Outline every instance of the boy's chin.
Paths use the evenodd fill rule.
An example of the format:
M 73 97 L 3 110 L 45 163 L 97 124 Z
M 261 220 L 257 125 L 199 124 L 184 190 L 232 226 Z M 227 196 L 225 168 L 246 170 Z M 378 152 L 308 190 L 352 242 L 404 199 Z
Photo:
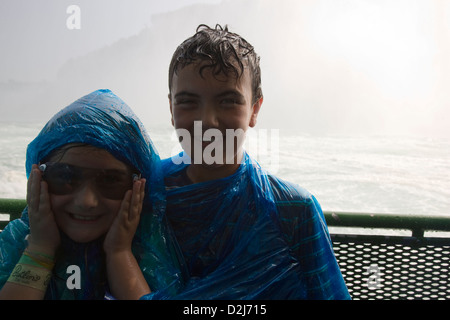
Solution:
M 225 156 L 217 156 L 217 157 L 213 154 L 211 155 L 205 152 L 198 158 L 194 157 L 190 157 L 194 152 L 188 153 L 191 161 L 190 164 L 199 165 L 206 168 L 218 168 L 223 167 L 240 165 L 242 161 L 243 157 L 243 153 L 241 148 L 241 152 L 235 152 L 229 155 L 225 154 Z
M 236 161 L 236 157 L 234 157 L 234 158 L 226 160 L 226 159 L 215 161 L 209 161 L 204 159 L 200 159 L 203 161 L 197 161 L 199 162 L 192 161 L 191 164 L 200 166 L 206 168 L 212 169 L 216 168 L 229 167 L 233 167 L 237 165 L 240 165 L 240 162 Z

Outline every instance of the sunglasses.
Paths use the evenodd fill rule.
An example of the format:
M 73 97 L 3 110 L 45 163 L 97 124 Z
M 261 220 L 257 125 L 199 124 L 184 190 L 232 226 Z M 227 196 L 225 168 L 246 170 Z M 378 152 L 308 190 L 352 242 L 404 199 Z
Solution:
M 140 174 L 135 173 L 130 176 L 128 171 L 112 169 L 99 169 L 85 168 L 64 163 L 47 162 L 38 166 L 43 174 L 43 180 L 47 182 L 50 193 L 57 195 L 68 195 L 73 193 L 88 180 L 94 181 L 95 188 L 98 193 L 105 198 L 115 200 L 122 200 L 126 192 L 132 189 L 133 182 L 140 179 Z

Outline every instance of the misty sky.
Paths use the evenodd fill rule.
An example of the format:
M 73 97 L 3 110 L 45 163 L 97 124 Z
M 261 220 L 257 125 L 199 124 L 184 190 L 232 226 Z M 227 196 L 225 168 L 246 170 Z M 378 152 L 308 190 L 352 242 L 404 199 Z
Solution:
M 8 89 L 11 83 L 59 82 L 58 74 L 64 66 L 77 65 L 78 59 L 88 56 L 94 59 L 98 50 L 116 46 L 118 41 L 139 34 L 144 28 L 163 35 L 166 30 L 153 30 L 164 23 L 154 24 L 152 16 L 169 11 L 175 11 L 192 4 L 209 4 L 215 15 L 208 15 L 208 7 L 199 13 L 170 22 L 174 29 L 187 30 L 176 39 L 168 32 L 167 39 L 179 43 L 194 32 L 194 27 L 211 17 L 220 17 L 222 23 L 230 22 L 232 29 L 252 42 L 262 57 L 264 102 L 261 118 L 262 125 L 280 127 L 285 123 L 291 126 L 304 126 L 306 130 L 336 128 L 336 132 L 345 132 L 350 127 L 372 132 L 443 136 L 450 137 L 448 122 L 450 93 L 450 0 L 282 0 L 278 1 L 266 0 L 172 0 L 168 1 L 138 0 L 125 1 L 121 0 L 1 0 L 0 5 L 0 83 L 7 94 L 0 98 L 0 107 L 3 113 L 16 98 Z M 68 30 L 66 7 L 76 3 L 81 9 L 81 30 Z M 135 99 L 130 90 L 123 89 L 124 94 L 137 110 L 147 101 Z M 161 79 L 161 97 L 167 97 L 165 68 L 159 73 L 155 72 Z M 57 102 L 67 104 L 80 95 L 77 90 L 74 96 Z M 136 74 L 135 80 L 145 79 Z M 161 62 L 167 69 L 167 60 Z M 92 91 L 103 86 L 99 83 Z M 144 111 L 137 111 L 145 117 Z
M 136 34 L 144 28 L 151 26 L 151 16 L 158 13 L 175 10 L 182 7 L 197 3 L 219 3 L 221 0 L 170 0 L 166 1 L 148 0 L 43 0 L 1 0 L 0 5 L 0 41 L 2 48 L 0 66 L 0 81 L 16 80 L 21 81 L 36 81 L 53 79 L 61 65 L 69 59 L 77 57 L 111 44 L 120 39 Z M 81 30 L 69 30 L 66 26 L 66 21 L 70 15 L 65 10 L 72 4 L 78 5 L 81 11 Z

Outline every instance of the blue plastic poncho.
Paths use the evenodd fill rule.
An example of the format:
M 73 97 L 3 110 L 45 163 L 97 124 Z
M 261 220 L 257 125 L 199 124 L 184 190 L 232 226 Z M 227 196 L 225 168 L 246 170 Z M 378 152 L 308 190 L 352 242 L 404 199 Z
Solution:
M 26 172 L 28 178 L 33 164 L 39 162 L 55 149 L 69 143 L 86 143 L 108 151 L 119 160 L 132 165 L 141 172 L 142 176 L 147 180 L 143 211 L 138 229 L 133 242 L 133 251 L 151 289 L 156 290 L 164 288 L 173 294 L 180 286 L 183 280 L 178 265 L 176 249 L 172 244 L 170 231 L 167 227 L 165 216 L 165 197 L 159 156 L 145 130 L 137 117 L 126 104 L 109 90 L 99 90 L 81 98 L 59 112 L 48 122 L 39 134 L 28 146 L 26 160 Z M 108 292 L 102 238 L 86 244 L 76 243 L 63 234 L 51 282 L 46 293 L 46 299 L 102 299 Z M 29 225 L 26 207 L 21 218 L 10 222 L 0 235 L 0 289 L 4 285 L 27 245 L 25 238 L 29 233 Z M 68 277 L 67 270 L 68 265 L 78 265 L 81 269 L 81 289 L 67 289 L 66 282 Z
M 174 296 L 164 290 L 145 296 L 147 299 L 346 299 L 350 297 L 334 255 L 328 231 L 322 211 L 316 199 L 304 189 L 267 174 L 249 155 L 245 153 L 243 162 L 234 174 L 226 178 L 202 183 L 182 185 L 168 188 L 167 201 L 167 216 L 174 230 L 185 259 L 190 276 L 190 280 L 182 291 Z M 167 159 L 162 161 L 166 177 L 175 177 L 186 169 L 186 164 L 176 165 L 178 159 Z M 184 157 L 183 153 L 175 157 Z

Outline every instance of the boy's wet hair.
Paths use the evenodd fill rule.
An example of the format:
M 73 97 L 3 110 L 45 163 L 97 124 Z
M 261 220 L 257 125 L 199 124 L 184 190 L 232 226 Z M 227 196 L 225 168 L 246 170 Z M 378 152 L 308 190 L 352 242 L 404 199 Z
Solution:
M 193 63 L 201 61 L 210 61 L 210 64 L 200 67 L 200 75 L 205 68 L 211 68 L 214 75 L 226 74 L 226 76 L 233 75 L 238 80 L 244 72 L 246 66 L 249 68 L 249 72 L 252 82 L 252 86 L 253 104 L 262 97 L 260 63 L 260 58 L 253 49 L 255 48 L 239 35 L 228 31 L 227 24 L 224 28 L 218 24 L 214 29 L 202 24 L 196 29 L 196 34 L 184 41 L 176 50 L 172 58 L 169 69 L 169 92 L 172 93 L 172 85 L 173 75 L 179 70 Z

